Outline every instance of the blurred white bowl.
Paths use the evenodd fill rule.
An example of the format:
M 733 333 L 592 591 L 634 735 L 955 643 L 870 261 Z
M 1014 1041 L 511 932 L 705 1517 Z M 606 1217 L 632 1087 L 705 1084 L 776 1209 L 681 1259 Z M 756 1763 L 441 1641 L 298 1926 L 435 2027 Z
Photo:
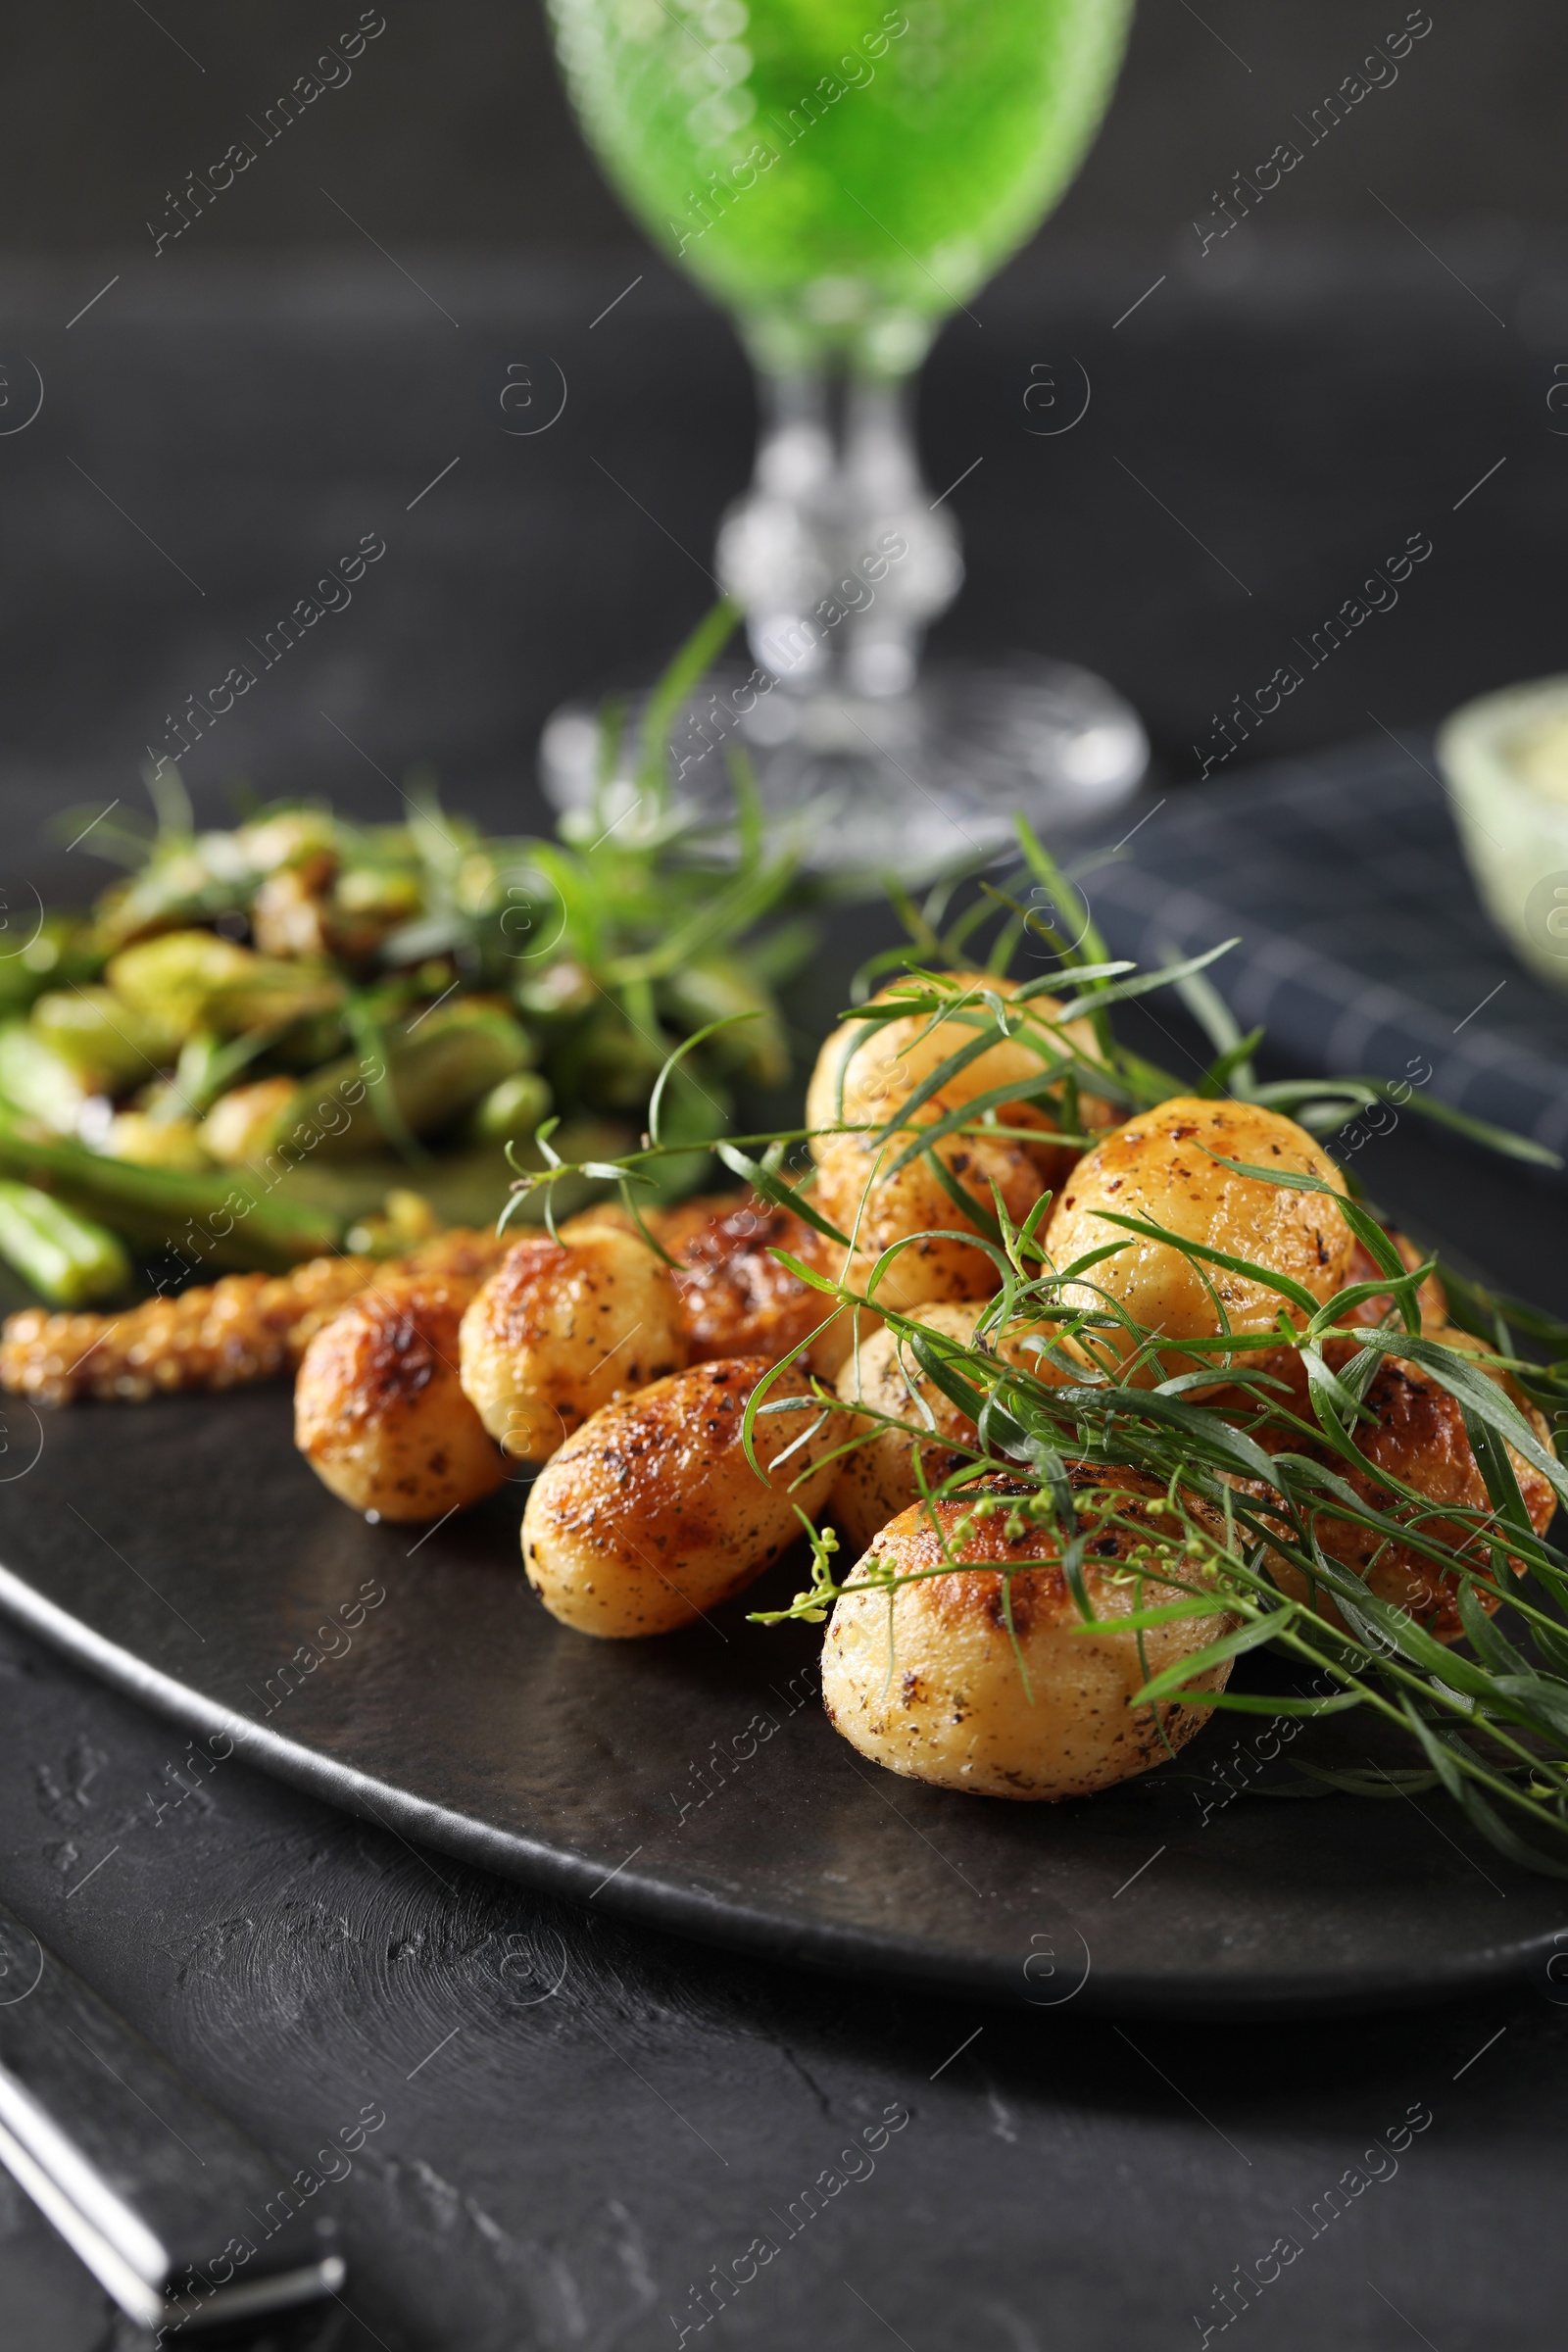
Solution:
M 1522 959 L 1544 979 L 1568 989 L 1568 676 L 1556 676 L 1502 689 L 1465 705 L 1448 716 L 1437 736 L 1438 759 L 1449 786 L 1464 851 L 1484 904 Z

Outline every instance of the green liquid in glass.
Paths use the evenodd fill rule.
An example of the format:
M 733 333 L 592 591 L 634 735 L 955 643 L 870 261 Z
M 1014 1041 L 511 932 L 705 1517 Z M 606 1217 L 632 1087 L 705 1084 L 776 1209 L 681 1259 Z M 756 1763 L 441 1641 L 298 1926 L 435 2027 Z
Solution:
M 660 242 L 746 323 L 758 357 L 771 367 L 807 365 L 838 346 L 866 366 L 899 373 L 918 361 L 938 321 L 965 299 L 1030 232 L 1070 178 L 1101 118 L 1121 54 L 1132 0 L 908 0 L 885 10 L 874 0 L 550 0 L 557 40 L 575 106 L 609 175 Z

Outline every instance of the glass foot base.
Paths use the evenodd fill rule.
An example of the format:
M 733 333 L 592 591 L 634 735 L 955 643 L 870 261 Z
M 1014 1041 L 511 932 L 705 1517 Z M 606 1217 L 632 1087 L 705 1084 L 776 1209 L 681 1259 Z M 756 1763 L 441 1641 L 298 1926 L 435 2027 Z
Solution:
M 1136 711 L 1103 681 L 1076 665 L 1021 660 L 994 664 L 933 662 L 908 694 L 883 700 L 756 689 L 757 673 L 733 667 L 711 673 L 671 729 L 673 798 L 694 819 L 723 823 L 734 814 L 730 755 L 737 747 L 752 760 L 768 819 L 795 836 L 802 861 L 815 870 L 868 869 L 915 879 L 1012 844 L 1018 810 L 1045 836 L 1094 823 L 1133 795 L 1146 769 L 1150 746 Z M 597 712 L 584 703 L 557 710 L 540 738 L 540 772 L 546 796 L 562 813 L 588 808 L 602 758 Z M 624 698 L 623 753 L 614 785 L 634 795 L 635 744 L 648 698 L 645 692 Z

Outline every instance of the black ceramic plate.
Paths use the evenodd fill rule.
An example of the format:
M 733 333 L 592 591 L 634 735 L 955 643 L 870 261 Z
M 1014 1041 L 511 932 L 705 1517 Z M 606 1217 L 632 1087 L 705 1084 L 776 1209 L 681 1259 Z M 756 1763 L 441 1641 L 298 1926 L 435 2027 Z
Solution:
M 1257 1719 L 1217 1717 L 1173 1767 L 1099 1797 L 1054 1808 L 965 1797 L 908 1784 L 868 1765 L 830 1730 L 817 1695 L 815 1629 L 765 1631 L 744 1621 L 758 1591 L 791 1589 L 794 1562 L 709 1624 L 645 1643 L 604 1643 L 558 1628 L 525 1588 L 517 1550 L 520 1488 L 430 1531 L 368 1526 L 327 1495 L 291 1448 L 289 1397 L 275 1390 L 122 1408 L 80 1405 L 41 1419 L 7 1400 L 9 1483 L 0 1484 L 0 1606 L 124 1690 L 256 1764 L 436 1848 L 683 1933 L 777 1957 L 1047 2008 L 1241 2015 L 1434 1998 L 1540 1964 L 1568 1909 L 1554 1885 L 1511 1869 L 1436 1800 L 1271 1799 L 1244 1793 L 1273 1742 Z

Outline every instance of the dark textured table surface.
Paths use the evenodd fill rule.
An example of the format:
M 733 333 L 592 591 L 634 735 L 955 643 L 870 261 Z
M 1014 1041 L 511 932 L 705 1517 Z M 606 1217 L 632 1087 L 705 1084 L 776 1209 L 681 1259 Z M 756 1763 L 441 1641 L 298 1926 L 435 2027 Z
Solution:
M 387 2117 L 328 2198 L 352 2272 L 337 2342 L 415 2352 L 712 2343 L 1025 2352 L 1200 2344 L 1234 2328 L 1260 2352 L 1536 2347 L 1561 2340 L 1561 2144 L 1568 2027 L 1544 1978 L 1460 2007 L 1264 2030 L 1008 2016 L 710 1952 L 464 1870 L 231 1765 L 209 1781 L 180 1780 L 184 1736 L 0 1629 L 0 1894 L 277 2156 L 298 2167 L 369 2101 Z M 324 620 L 189 764 L 205 805 L 241 769 L 263 790 L 324 789 L 378 814 L 410 760 L 434 759 L 460 805 L 525 817 L 531 740 L 556 697 L 649 662 L 704 599 L 712 520 L 746 470 L 745 379 L 722 327 L 655 277 L 590 337 L 587 323 L 640 264 L 589 290 L 540 271 L 405 256 L 462 329 L 391 274 L 330 267 L 132 278 L 67 337 L 64 323 L 116 265 L 11 279 L 8 315 L 49 390 L 37 425 L 0 445 L 7 625 L 0 642 L 7 890 L 70 888 L 81 858 L 39 849 L 37 823 L 69 802 L 129 793 L 144 744 L 367 529 L 389 543 L 351 612 Z M 1119 330 L 1110 324 L 1166 262 L 1140 252 L 1088 256 L 995 294 L 936 357 L 924 407 L 932 476 L 988 461 L 959 493 L 974 583 L 946 634 L 1069 654 L 1103 668 L 1149 714 L 1167 783 L 1193 770 L 1221 711 L 1415 528 L 1435 541 L 1419 590 L 1363 629 L 1282 711 L 1260 757 L 1366 734 L 1368 710 L 1407 738 L 1465 693 L 1557 663 L 1564 449 L 1544 401 L 1568 319 L 1558 260 L 1479 240 L 1459 261 L 1484 309 L 1417 252 L 1267 249 L 1241 277 L 1181 270 Z M 1561 1287 L 1561 1187 L 1411 1142 L 1407 1128 L 1369 1144 L 1361 1167 L 1389 1203 L 1509 1275 Z M 8 2352 L 82 2352 L 134 2340 L 30 2206 L 0 2178 L 0 2334 Z M 503 438 L 505 368 L 550 352 L 571 382 L 566 416 L 533 442 Z M 1091 416 L 1060 441 L 1029 438 L 1028 371 L 1060 348 L 1094 377 Z M 705 2278 L 758 2268 L 716 2318 Z
M 1555 2342 L 1565 2279 L 1558 2225 L 1568 2021 L 1545 1980 L 1457 2007 L 1294 2028 L 1185 2028 L 1007 2014 L 805 1976 L 621 1927 L 456 1866 L 258 1778 L 236 1763 L 177 1802 L 183 1739 L 9 1632 L 0 1631 L 6 1896 L 203 2087 L 293 2169 L 372 2102 L 388 2117 L 329 2197 L 351 2270 L 345 2348 L 658 2346 L 701 2326 L 694 2290 L 761 2238 L 777 2250 L 714 2326 L 715 2342 L 862 2348 L 891 2335 L 918 2352 L 1185 2344 L 1226 2320 L 1214 2292 L 1284 2239 L 1298 2248 L 1239 2325 L 1260 2346 L 1396 2347 L 1413 2331 L 1444 2352 Z M 115 2342 L 104 2300 L 22 2197 L 0 2195 L 7 2352 L 77 2352 Z M 89 1881 L 80 1855 L 120 1848 Z

